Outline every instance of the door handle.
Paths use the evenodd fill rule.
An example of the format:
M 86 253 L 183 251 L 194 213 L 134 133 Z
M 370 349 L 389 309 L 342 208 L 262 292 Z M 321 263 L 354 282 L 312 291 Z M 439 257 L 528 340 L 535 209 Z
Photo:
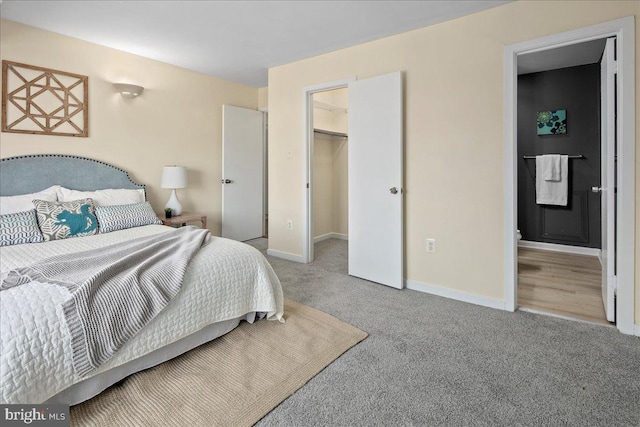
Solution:
M 392 187 L 390 190 L 391 194 L 396 194 L 398 193 L 398 189 L 396 187 Z
M 228 184 L 232 183 L 232 181 L 228 179 L 222 179 L 223 180 L 221 181 L 224 185 L 225 183 Z
M 603 188 L 598 186 L 593 186 L 591 189 L 592 192 L 597 193 L 602 192 L 603 190 Z

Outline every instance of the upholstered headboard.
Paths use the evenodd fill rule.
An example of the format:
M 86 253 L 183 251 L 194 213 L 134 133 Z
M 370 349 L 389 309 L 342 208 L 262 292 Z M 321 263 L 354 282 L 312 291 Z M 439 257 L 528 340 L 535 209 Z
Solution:
M 125 171 L 109 164 L 93 159 L 69 155 L 44 154 L 40 155 L 27 155 L 1 159 L 0 164 L 0 196 L 8 196 L 38 192 L 56 184 L 75 190 L 86 191 L 108 189 L 145 189 L 144 185 L 136 183 L 130 179 L 129 174 Z

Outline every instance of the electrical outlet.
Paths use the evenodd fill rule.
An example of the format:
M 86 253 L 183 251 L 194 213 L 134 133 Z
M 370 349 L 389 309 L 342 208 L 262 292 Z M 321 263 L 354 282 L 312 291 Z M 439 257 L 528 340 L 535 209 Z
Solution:
M 434 239 L 427 238 L 426 241 L 426 251 L 432 253 L 436 252 L 436 240 Z
M 288 230 L 293 230 L 293 223 L 291 219 L 290 219 L 288 220 L 287 221 L 287 226 Z

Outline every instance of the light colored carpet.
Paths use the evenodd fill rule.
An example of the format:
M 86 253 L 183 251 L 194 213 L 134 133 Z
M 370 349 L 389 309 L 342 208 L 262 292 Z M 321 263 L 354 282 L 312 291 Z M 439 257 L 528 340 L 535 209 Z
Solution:
M 397 290 L 347 275 L 348 241 L 329 239 L 315 244 L 316 261 L 307 265 L 267 256 L 283 285 L 285 297 L 326 312 L 368 332 L 368 338 L 339 358 L 259 421 L 258 427 L 385 426 L 640 426 L 640 338 L 620 334 L 616 329 L 525 312 L 512 313 L 478 306 L 406 289 Z M 260 239 L 250 242 L 265 253 L 267 240 Z M 465 269 L 465 262 L 461 259 L 459 268 Z
M 327 314 L 287 299 L 285 303 L 285 323 L 259 321 L 251 325 L 245 322 L 228 334 L 163 364 L 132 376 L 89 401 L 71 408 L 72 426 L 251 426 L 343 353 L 367 337 L 366 333 Z

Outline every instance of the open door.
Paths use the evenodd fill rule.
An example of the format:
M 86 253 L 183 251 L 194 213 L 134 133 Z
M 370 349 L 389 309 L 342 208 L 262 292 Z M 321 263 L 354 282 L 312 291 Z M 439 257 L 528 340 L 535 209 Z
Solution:
M 602 294 L 607 320 L 611 322 L 615 322 L 615 296 L 617 279 L 615 270 L 616 262 L 616 245 L 615 236 L 616 206 L 615 202 L 616 192 L 615 172 L 616 156 L 616 131 L 615 84 L 616 65 L 614 52 L 615 46 L 615 38 L 608 38 L 601 62 L 601 152 L 602 156 L 601 179 L 601 186 L 592 189 L 601 192 L 602 205 L 602 247 L 601 251 L 602 263 Z
M 264 188 L 264 141 L 263 112 L 223 104 L 222 154 L 223 158 L 222 178 L 222 237 L 240 241 L 245 241 L 263 236 L 264 216 L 263 192 Z
M 403 97 L 401 72 L 394 73 L 349 83 L 349 115 L 348 119 L 349 139 L 348 151 L 349 245 L 348 254 L 349 274 L 368 280 L 397 288 L 403 288 Z

